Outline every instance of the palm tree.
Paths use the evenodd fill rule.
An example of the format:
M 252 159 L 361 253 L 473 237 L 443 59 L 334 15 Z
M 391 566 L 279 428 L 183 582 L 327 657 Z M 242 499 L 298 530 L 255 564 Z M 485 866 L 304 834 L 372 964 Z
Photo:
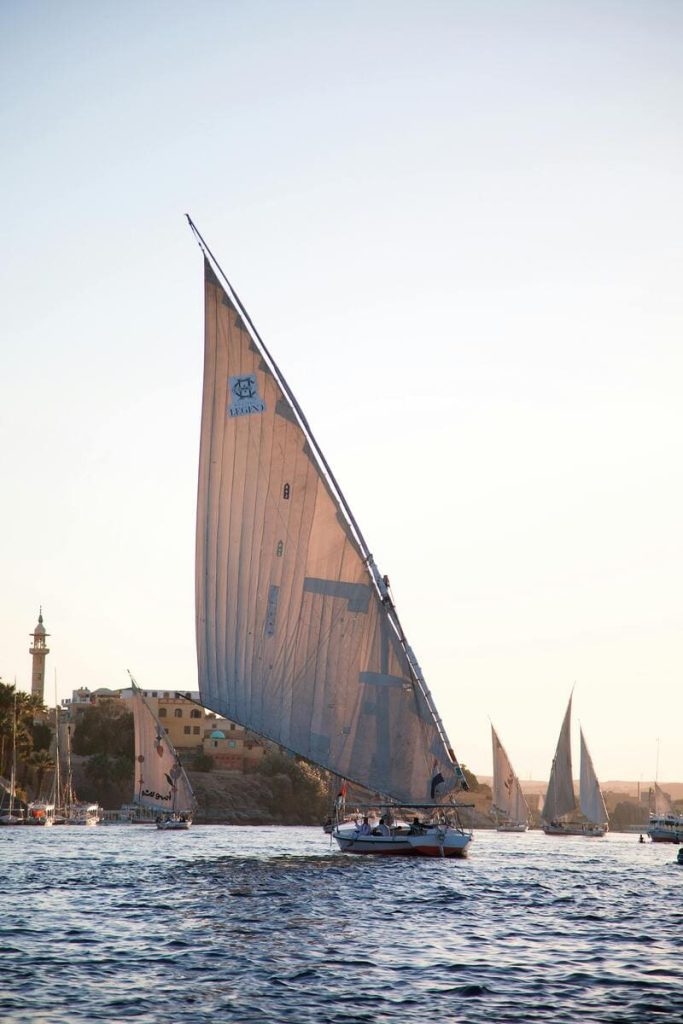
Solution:
M 36 773 L 36 790 L 38 797 L 40 797 L 43 781 L 46 773 L 55 768 L 55 762 L 47 750 L 39 750 L 32 753 L 29 760 Z

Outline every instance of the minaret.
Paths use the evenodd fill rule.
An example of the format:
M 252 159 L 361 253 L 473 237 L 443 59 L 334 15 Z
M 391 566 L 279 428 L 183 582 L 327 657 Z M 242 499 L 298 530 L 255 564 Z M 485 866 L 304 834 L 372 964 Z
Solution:
M 32 669 L 32 683 L 31 690 L 32 696 L 37 696 L 42 703 L 44 699 L 45 661 L 49 649 L 46 645 L 47 634 L 43 624 L 42 609 L 41 605 L 38 622 L 32 635 L 33 643 L 29 650 L 33 660 Z

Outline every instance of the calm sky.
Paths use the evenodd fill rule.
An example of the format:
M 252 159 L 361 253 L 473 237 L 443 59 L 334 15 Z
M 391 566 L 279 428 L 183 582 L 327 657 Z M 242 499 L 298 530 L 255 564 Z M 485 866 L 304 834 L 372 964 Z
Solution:
M 128 667 L 145 688 L 196 688 L 194 624 L 194 527 L 203 345 L 202 258 L 182 215 L 188 210 L 220 260 L 304 408 L 383 572 L 389 575 L 400 614 L 459 758 L 482 775 L 491 772 L 489 715 L 521 776 L 547 777 L 570 688 L 600 777 L 651 780 L 658 766 L 660 780 L 683 780 L 682 323 L 682 6 L 676 2 L 262 2 L 34 2 L 0 4 L 0 184 L 3 202 L 0 278 L 0 676 L 30 689 L 29 638 L 41 604 L 50 638 L 47 701 L 80 687 L 125 687 Z

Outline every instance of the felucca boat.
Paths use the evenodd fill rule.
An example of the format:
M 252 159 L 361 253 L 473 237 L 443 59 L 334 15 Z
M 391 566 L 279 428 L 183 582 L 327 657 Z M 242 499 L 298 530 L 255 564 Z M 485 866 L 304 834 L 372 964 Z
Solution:
M 548 788 L 541 816 L 545 822 L 543 829 L 547 835 L 564 836 L 603 837 L 608 829 L 608 817 L 598 780 L 584 736 L 581 729 L 580 797 L 579 802 L 583 820 L 575 820 L 577 809 L 572 776 L 571 743 L 571 717 L 572 697 L 570 696 L 552 765 Z
M 519 833 L 528 830 L 529 809 L 523 794 L 520 783 L 507 754 L 492 724 L 493 770 L 493 785 L 492 806 L 497 831 Z
M 187 218 L 204 254 L 205 342 L 196 544 L 196 617 L 199 685 L 202 704 L 301 757 L 378 795 L 393 807 L 420 808 L 425 825 L 419 842 L 397 834 L 368 845 L 348 841 L 346 825 L 331 832 L 341 849 L 348 852 L 464 854 L 472 836 L 456 822 L 446 821 L 440 803 L 467 786 L 419 665 L 403 631 L 386 576 L 379 571 L 367 543 L 297 401 L 242 304 L 191 220 Z
M 139 809 L 147 811 L 155 816 L 157 828 L 166 831 L 183 831 L 190 828 L 196 805 L 190 782 L 175 750 L 163 727 L 146 701 L 141 691 L 131 676 L 134 723 L 136 769 L 137 776 L 134 803 Z

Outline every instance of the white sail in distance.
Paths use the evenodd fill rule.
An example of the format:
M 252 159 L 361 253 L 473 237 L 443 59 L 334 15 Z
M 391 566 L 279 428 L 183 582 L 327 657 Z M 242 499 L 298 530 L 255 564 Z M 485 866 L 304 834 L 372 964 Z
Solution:
M 543 807 L 542 816 L 545 821 L 551 822 L 575 810 L 576 804 L 572 778 L 571 743 L 571 715 L 572 697 L 570 697 L 560 733 L 556 750 L 552 765 L 546 796 Z
M 523 794 L 519 780 L 513 768 L 509 758 L 492 724 L 493 770 L 493 806 L 506 820 L 516 823 L 528 822 L 529 817 L 529 809 Z
M 145 700 L 139 689 L 134 683 L 132 701 L 134 720 L 135 750 L 135 773 L 134 802 L 149 809 L 190 813 L 195 807 L 194 797 L 189 781 L 176 752 L 164 729 Z
M 196 537 L 196 616 L 199 686 L 204 705 L 342 777 L 403 802 L 429 799 L 431 779 L 441 779 L 436 798 L 463 785 L 464 776 L 452 752 L 420 670 L 402 632 L 390 595 L 292 394 L 234 294 L 221 285 L 209 261 L 205 259 L 205 350 Z
M 670 796 L 661 789 L 656 781 L 654 784 L 654 813 L 658 816 L 663 816 L 673 813 L 673 804 Z
M 592 824 L 605 825 L 609 822 L 606 808 L 598 780 L 582 729 L 580 729 L 580 795 L 579 802 L 581 811 Z

